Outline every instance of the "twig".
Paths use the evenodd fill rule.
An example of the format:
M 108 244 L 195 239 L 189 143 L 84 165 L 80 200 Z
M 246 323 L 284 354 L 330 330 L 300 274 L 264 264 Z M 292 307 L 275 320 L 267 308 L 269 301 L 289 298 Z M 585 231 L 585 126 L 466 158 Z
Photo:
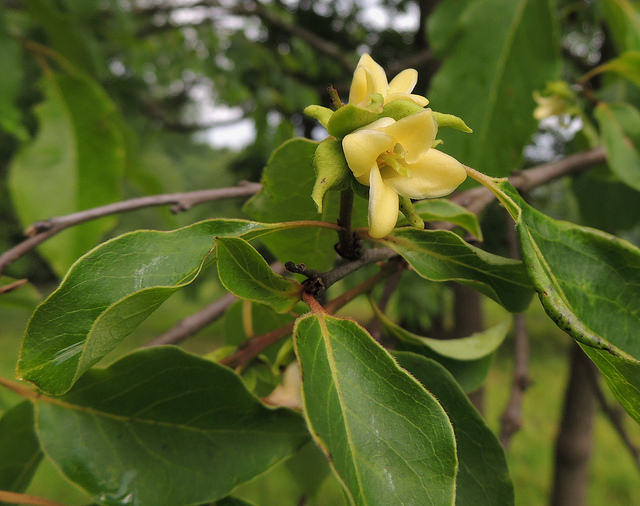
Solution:
M 31 495 L 8 491 L 0 490 L 0 502 L 5 503 L 25 505 L 46 506 L 64 506 L 64 504 L 59 502 L 44 498 Z
M 244 347 L 219 361 L 222 364 L 231 366 L 232 365 L 242 368 L 254 357 L 267 347 L 290 334 L 293 329 L 294 323 L 291 323 L 262 335 L 257 336 L 247 341 Z M 394 270 L 389 268 L 384 269 L 357 286 L 339 296 L 326 304 L 324 308 L 327 312 L 332 313 L 336 311 L 358 296 L 368 291 L 379 282 L 384 279 L 393 274 Z
M 199 311 L 182 319 L 170 329 L 145 344 L 146 347 L 162 345 L 176 344 L 183 341 L 211 323 L 223 315 L 228 308 L 238 299 L 231 292 L 226 294 Z
M 510 397 L 507 405 L 501 417 L 501 421 L 500 440 L 505 450 L 509 448 L 512 437 L 522 426 L 522 402 L 524 393 L 530 385 L 530 381 L 528 375 L 528 366 L 529 346 L 526 326 L 525 315 L 521 313 L 513 315 L 515 332 L 514 341 L 514 373 Z
M 530 385 L 530 380 L 528 374 L 529 346 L 526 322 L 524 313 L 513 314 L 514 328 L 514 370 L 510 398 L 501 418 L 500 440 L 505 450 L 509 447 L 513 436 L 522 426 L 522 402 L 524 394 Z M 506 220 L 506 236 L 511 258 L 520 258 L 518 235 L 511 220 Z
M 380 298 L 377 303 L 377 305 L 381 312 L 384 313 L 391 297 L 396 289 L 401 278 L 403 269 L 400 269 L 389 278 L 385 284 Z M 377 316 L 374 316 L 367 326 L 369 332 L 376 341 L 380 342 L 382 339 L 382 324 L 380 320 Z
M 640 470 L 640 449 L 631 439 L 625 427 L 623 418 L 624 412 L 619 407 L 608 402 L 600 385 L 598 379 L 598 371 L 593 369 L 589 378 L 593 388 L 594 392 L 602 410 L 609 420 L 614 429 L 618 434 L 625 447 L 627 448 L 637 468 Z
M 172 212 L 178 212 L 187 210 L 196 205 L 221 199 L 254 195 L 261 189 L 260 183 L 242 182 L 238 186 L 168 194 L 162 194 L 135 198 L 73 213 L 65 216 L 55 217 L 35 223 L 27 228 L 26 233 L 30 237 L 7 251 L 0 256 L 0 273 L 8 265 L 28 252 L 39 244 L 63 230 L 72 226 L 88 221 L 110 215 L 134 210 L 149 207 L 173 204 Z
M 28 279 L 24 278 L 3 286 L 0 286 L 0 294 L 8 293 L 28 283 Z

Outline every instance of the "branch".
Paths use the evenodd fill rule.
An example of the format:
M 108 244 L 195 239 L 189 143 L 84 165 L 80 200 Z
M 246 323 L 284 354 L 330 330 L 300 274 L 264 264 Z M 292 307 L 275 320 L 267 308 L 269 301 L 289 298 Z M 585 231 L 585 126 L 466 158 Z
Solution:
M 501 418 L 500 440 L 506 451 L 509 447 L 512 437 L 522 426 L 522 402 L 524 394 L 530 385 L 530 380 L 528 374 L 529 346 L 527 327 L 524 312 L 513 315 L 515 333 L 514 338 L 514 370 L 510 398 Z M 506 236 L 511 257 L 517 259 L 521 258 L 517 233 L 511 220 L 507 220 Z
M 8 293 L 15 290 L 20 287 L 28 283 L 28 279 L 24 278 L 22 279 L 16 280 L 16 281 L 3 286 L 0 286 L 0 294 Z
M 174 344 L 181 342 L 199 331 L 223 315 L 228 308 L 237 300 L 236 296 L 230 293 L 227 293 L 199 311 L 182 319 L 170 329 L 145 344 L 145 347 Z
M 267 347 L 290 334 L 294 326 L 294 322 L 291 323 L 262 335 L 256 336 L 245 343 L 244 347 L 219 361 L 222 365 L 235 365 L 241 369 L 254 357 Z M 379 282 L 396 272 L 394 268 L 383 268 L 376 274 L 357 286 L 339 296 L 326 304 L 324 308 L 327 312 L 332 313 L 336 311 L 358 296 L 368 291 Z
M 150 207 L 173 204 L 172 212 L 178 212 L 187 210 L 196 205 L 221 199 L 254 195 L 261 189 L 260 183 L 242 182 L 237 185 L 239 186 L 178 193 L 155 195 L 131 199 L 73 213 L 65 216 L 55 217 L 35 223 L 27 228 L 26 233 L 30 237 L 7 251 L 0 256 L 0 273 L 11 263 L 25 254 L 47 239 L 67 228 L 88 221 L 114 214 Z
M 64 504 L 59 502 L 40 497 L 8 491 L 0 490 L 0 503 L 4 504 L 5 502 L 9 504 L 31 505 L 40 506 L 64 506 Z
M 617 405 L 613 405 L 608 402 L 600 386 L 598 379 L 598 373 L 596 369 L 591 371 L 590 379 L 594 392 L 602 410 L 609 420 L 614 429 L 618 434 L 624 445 L 628 450 L 637 468 L 640 470 L 640 449 L 634 444 L 625 428 L 623 418 L 624 412 Z

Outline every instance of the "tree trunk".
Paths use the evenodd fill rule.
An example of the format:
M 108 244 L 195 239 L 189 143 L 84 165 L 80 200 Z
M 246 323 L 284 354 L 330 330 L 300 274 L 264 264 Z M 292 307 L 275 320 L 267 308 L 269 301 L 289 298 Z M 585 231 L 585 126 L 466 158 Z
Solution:
M 466 337 L 476 332 L 484 330 L 484 320 L 480 294 L 475 290 L 464 285 L 454 284 L 453 288 L 454 298 L 454 322 L 453 337 Z M 469 398 L 480 413 L 484 413 L 484 388 L 482 386 L 475 391 L 469 394 Z
M 555 461 L 554 480 L 551 499 L 551 506 L 582 506 L 586 501 L 586 497 L 589 459 L 592 447 L 592 433 L 595 408 L 595 398 L 590 381 L 591 369 L 595 366 L 575 343 L 570 350 L 570 374 L 565 396 L 561 423 L 555 446 Z

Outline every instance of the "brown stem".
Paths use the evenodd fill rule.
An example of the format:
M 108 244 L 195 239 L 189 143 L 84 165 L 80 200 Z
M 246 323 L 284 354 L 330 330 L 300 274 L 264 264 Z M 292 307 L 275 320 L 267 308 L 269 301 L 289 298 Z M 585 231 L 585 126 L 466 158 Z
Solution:
M 530 383 L 528 375 L 529 345 L 525 315 L 521 313 L 513 315 L 514 327 L 514 373 L 509 401 L 501 417 L 501 428 L 499 437 L 504 448 L 508 449 L 513 435 L 522 427 L 522 402 L 524 394 Z M 506 220 L 506 236 L 510 256 L 517 259 L 521 257 L 520 253 L 518 235 L 514 225 L 511 220 Z
M 528 367 L 529 345 L 525 317 L 523 313 L 513 315 L 515 332 L 514 335 L 514 369 L 513 378 L 510 396 L 508 403 L 501 417 L 500 440 L 505 450 L 509 448 L 513 436 L 522 426 L 522 402 L 524 393 L 529 386 L 530 382 L 528 375 Z
M 215 301 L 194 314 L 188 316 L 181 320 L 170 329 L 144 345 L 147 347 L 162 345 L 176 344 L 183 341 L 222 316 L 226 311 L 237 299 L 233 294 L 227 293 Z
M 260 183 L 241 182 L 238 186 L 169 194 L 164 194 L 140 197 L 110 204 L 73 213 L 68 215 L 50 218 L 33 224 L 27 228 L 26 233 L 30 237 L 4 253 L 0 257 L 0 273 L 8 265 L 41 243 L 65 229 L 84 222 L 110 215 L 149 207 L 174 204 L 172 211 L 177 212 L 187 210 L 196 205 L 207 202 L 223 199 L 253 195 L 259 191 L 261 187 Z
M 382 313 L 384 313 L 388 304 L 400 281 L 402 274 L 402 270 L 399 269 L 397 272 L 392 275 L 384 285 L 381 296 L 377 303 L 378 307 Z M 382 333 L 383 326 L 380 320 L 377 316 L 374 316 L 367 326 L 368 331 L 374 339 L 384 345 L 389 343 L 383 342 Z
M 62 503 L 44 498 L 31 495 L 8 491 L 0 490 L 0 503 L 5 503 L 25 505 L 44 506 L 66 506 Z
M 589 379 L 593 372 L 594 365 L 584 354 L 577 344 L 572 344 L 570 355 L 570 376 L 566 391 L 561 423 L 555 446 L 555 466 L 551 502 L 551 506 L 582 506 L 586 499 L 586 488 L 588 476 L 588 464 L 592 447 L 592 435 L 595 406 L 595 397 Z
M 257 336 L 247 341 L 244 347 L 219 361 L 225 365 L 235 365 L 242 368 L 254 357 L 267 347 L 288 335 L 293 330 L 294 322 L 291 323 L 262 335 Z M 333 313 L 345 305 L 356 297 L 368 291 L 379 282 L 393 273 L 394 269 L 389 268 L 383 269 L 379 272 L 359 285 L 349 290 L 325 305 L 324 310 L 329 313 Z
M 2 286 L 0 286 L 0 294 L 8 293 L 15 290 L 20 287 L 28 283 L 28 279 L 24 278 L 16 281 L 12 283 Z

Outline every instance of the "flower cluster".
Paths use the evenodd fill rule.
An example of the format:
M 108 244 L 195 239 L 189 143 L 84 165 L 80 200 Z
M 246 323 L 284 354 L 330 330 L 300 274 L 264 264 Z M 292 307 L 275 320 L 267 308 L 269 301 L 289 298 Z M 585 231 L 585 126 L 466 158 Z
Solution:
M 425 97 L 412 93 L 418 78 L 417 70 L 407 68 L 388 83 L 384 69 L 365 53 L 357 65 L 350 88 L 348 104 L 334 113 L 318 106 L 312 106 L 305 111 L 320 120 L 337 139 L 331 138 L 327 142 L 340 143 L 347 169 L 359 183 L 369 187 L 369 236 L 380 239 L 392 232 L 397 222 L 400 198 L 417 199 L 441 197 L 450 193 L 466 179 L 466 169 L 456 159 L 434 148 L 438 130 L 437 113 L 425 107 L 429 102 Z M 318 181 L 313 194 L 320 209 L 323 194 L 332 186 L 344 185 L 344 178 L 335 168 L 340 165 L 334 163 L 330 168 L 318 167 Z M 459 118 L 449 115 L 438 114 L 446 125 L 470 131 Z M 325 157 L 317 154 L 316 159 L 324 161 Z M 324 154 L 329 150 L 317 150 Z

